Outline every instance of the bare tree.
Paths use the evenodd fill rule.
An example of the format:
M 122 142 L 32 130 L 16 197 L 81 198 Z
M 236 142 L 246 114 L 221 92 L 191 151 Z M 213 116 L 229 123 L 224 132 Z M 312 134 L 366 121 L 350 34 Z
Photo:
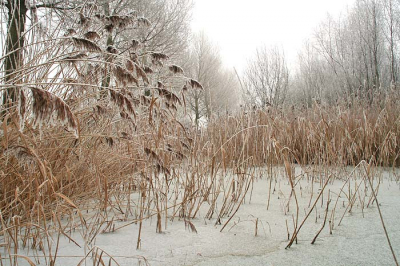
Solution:
M 189 73 L 189 75 L 200 82 L 203 86 L 204 90 L 200 91 L 198 90 L 191 93 L 189 102 L 191 110 L 193 111 L 195 123 L 198 127 L 200 121 L 203 117 L 210 118 L 211 116 L 211 90 L 216 81 L 217 76 L 217 72 L 221 66 L 221 61 L 219 55 L 219 51 L 212 44 L 203 32 L 202 32 L 194 36 L 193 41 L 193 46 L 190 51 L 189 61 L 185 67 Z
M 395 30 L 399 25 L 399 6 L 392 0 L 383 0 L 385 24 L 386 26 L 384 32 L 386 40 L 387 38 L 388 44 L 389 55 L 390 61 L 391 85 L 395 86 L 397 82 L 397 57 L 395 53 L 396 47 L 397 49 L 397 44 L 395 39 L 399 37 Z
M 309 107 L 313 104 L 313 100 L 322 101 L 325 93 L 325 88 L 329 85 L 325 83 L 326 79 L 326 74 L 327 65 L 310 42 L 306 42 L 303 49 L 298 56 L 298 68 L 296 72 L 295 77 L 292 82 L 293 87 L 299 91 L 300 95 L 295 96 L 301 99 L 290 99 L 298 102 L 299 100 L 304 104 Z
M 193 113 L 195 123 L 198 127 L 201 120 L 208 121 L 214 116 L 220 114 L 232 111 L 238 105 L 239 85 L 236 77 L 233 71 L 226 70 L 223 66 L 221 60 L 218 47 L 213 44 L 203 32 L 194 35 L 189 53 L 190 60 L 181 63 L 185 70 L 187 70 L 188 75 L 199 81 L 203 86 L 203 90 L 194 90 L 190 92 L 188 101 L 190 109 Z
M 224 68 L 220 71 L 217 85 L 217 89 L 213 91 L 214 107 L 214 115 L 218 116 L 232 113 L 236 111 L 240 105 L 241 98 L 240 97 L 240 84 L 237 76 L 234 70 Z
M 190 34 L 191 11 L 193 7 L 193 3 L 192 0 L 119 0 L 118 5 L 113 9 L 113 13 L 117 14 L 125 12 L 127 10 L 135 10 L 138 14 L 140 16 L 146 17 L 151 23 L 150 28 L 141 34 L 141 41 L 149 50 L 160 51 L 174 57 L 181 55 L 187 48 Z M 131 34 L 128 30 L 123 33 L 123 38 L 130 38 L 137 35 Z M 110 1 L 104 1 L 107 3 Z
M 289 72 L 286 61 L 285 56 L 283 51 L 276 47 L 269 49 L 265 46 L 256 50 L 255 57 L 249 61 L 244 77 L 244 85 L 248 93 L 254 101 L 252 104 L 260 107 L 264 107 L 269 105 L 276 106 L 282 105 L 285 101 L 287 93 L 289 81 Z
M 17 70 L 23 66 L 24 56 L 23 54 L 25 41 L 25 31 L 27 24 L 27 19 L 28 11 L 32 11 L 32 14 L 36 14 L 36 10 L 44 9 L 71 10 L 75 8 L 74 4 L 67 1 L 38 1 L 14 0 L 9 0 L 0 3 L 0 7 L 6 9 L 7 19 L 6 30 L 4 33 L 6 40 L 5 53 L 3 66 L 4 72 L 3 76 L 5 84 L 10 85 L 4 92 L 2 96 L 3 100 L 2 102 L 4 110 L 10 108 L 16 101 L 19 93 L 17 88 L 11 85 L 21 83 L 19 77 L 20 75 L 16 74 Z M 31 20 L 30 26 L 35 22 Z
M 358 0 L 350 11 L 336 19 L 330 16 L 321 24 L 316 32 L 314 37 L 311 41 L 318 54 L 326 63 L 328 67 L 324 75 L 326 80 L 324 90 L 329 92 L 324 95 L 330 95 L 329 102 L 334 102 L 339 95 L 351 104 L 355 98 L 363 97 L 367 99 L 371 102 L 375 93 L 381 88 L 390 84 L 385 74 L 386 64 L 383 33 L 383 15 L 381 2 L 373 0 Z

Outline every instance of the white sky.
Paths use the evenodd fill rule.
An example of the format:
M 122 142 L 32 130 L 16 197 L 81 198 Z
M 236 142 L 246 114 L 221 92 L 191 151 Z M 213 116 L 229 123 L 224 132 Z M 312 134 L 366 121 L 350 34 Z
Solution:
M 223 61 L 227 67 L 236 67 L 239 71 L 243 69 L 246 63 L 247 59 L 253 55 L 256 48 L 264 44 L 269 45 L 277 45 L 283 47 L 290 63 L 294 63 L 297 57 L 298 52 L 307 38 L 311 37 L 319 23 L 323 21 L 326 17 L 328 12 L 333 15 L 337 16 L 351 6 L 354 0 L 195 0 L 195 8 L 193 14 L 192 28 L 195 32 L 203 30 L 210 39 L 220 47 Z

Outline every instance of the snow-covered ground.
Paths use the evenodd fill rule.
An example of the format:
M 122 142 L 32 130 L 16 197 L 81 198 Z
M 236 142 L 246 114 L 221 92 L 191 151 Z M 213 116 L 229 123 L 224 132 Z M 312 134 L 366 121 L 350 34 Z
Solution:
M 289 213 L 284 211 L 290 192 L 290 186 L 286 178 L 280 177 L 273 184 L 269 210 L 267 208 L 269 181 L 264 178 L 255 181 L 252 192 L 247 195 L 245 202 L 222 232 L 219 232 L 229 217 L 222 218 L 221 225 L 215 225 L 216 219 L 209 220 L 204 218 L 208 205 L 203 205 L 198 219 L 191 220 L 198 233 L 185 228 L 185 222 L 176 218 L 173 222 L 168 222 L 167 228 L 163 228 L 163 233 L 156 233 L 156 218 L 150 219 L 143 223 L 141 250 L 136 250 L 139 225 L 133 224 L 112 233 L 102 234 L 97 237 L 95 245 L 110 254 L 121 265 L 145 265 L 144 257 L 150 265 L 336 265 L 395 265 L 384 232 L 375 203 L 366 208 L 369 197 L 366 197 L 364 210 L 361 206 L 365 185 L 360 186 L 360 193 L 351 212 L 346 214 L 340 226 L 337 225 L 349 202 L 344 194 L 339 199 L 336 210 L 333 234 L 330 234 L 328 221 L 343 181 L 337 180 L 326 187 L 323 204 L 319 201 L 298 235 L 298 242 L 289 249 L 285 249 L 288 242 L 287 223 L 290 235 L 293 233 L 293 222 L 296 217 L 294 199 L 291 199 Z M 386 226 L 394 249 L 398 258 L 400 258 L 400 186 L 386 171 L 379 188 L 378 199 Z M 56 265 L 76 265 L 84 256 L 86 251 L 77 247 L 65 239 L 61 239 Z M 296 191 L 299 203 L 299 223 L 303 220 L 308 209 L 311 193 L 311 181 L 301 180 Z M 329 190 L 331 194 L 327 223 L 314 245 L 310 245 L 312 240 L 324 222 L 326 206 Z M 315 181 L 313 187 L 314 194 L 311 203 L 317 198 L 321 182 Z M 350 190 L 354 192 L 355 187 L 362 180 L 352 180 Z M 255 236 L 257 218 L 258 222 L 257 236 Z M 87 265 L 94 264 L 87 258 Z M 22 258 L 19 265 L 24 265 Z M 109 259 L 105 259 L 106 265 Z

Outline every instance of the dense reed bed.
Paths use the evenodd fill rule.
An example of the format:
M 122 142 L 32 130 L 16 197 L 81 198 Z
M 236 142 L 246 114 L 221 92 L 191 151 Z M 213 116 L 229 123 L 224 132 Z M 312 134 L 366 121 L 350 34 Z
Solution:
M 346 166 L 356 166 L 361 160 L 373 161 L 376 166 L 383 166 L 394 167 L 399 165 L 399 109 L 398 104 L 399 96 L 397 92 L 392 92 L 370 104 L 362 101 L 357 101 L 351 106 L 340 103 L 336 106 L 326 106 L 315 103 L 313 108 L 292 107 L 285 109 L 270 108 L 263 110 L 243 111 L 236 115 L 220 118 L 209 124 L 200 137 L 202 143 L 209 143 L 213 148 L 206 151 L 206 156 L 214 156 L 228 166 L 246 158 L 251 158 L 256 165 L 275 164 L 281 163 L 278 156 L 281 151 L 276 149 L 277 145 L 289 150 L 291 162 L 303 165 Z

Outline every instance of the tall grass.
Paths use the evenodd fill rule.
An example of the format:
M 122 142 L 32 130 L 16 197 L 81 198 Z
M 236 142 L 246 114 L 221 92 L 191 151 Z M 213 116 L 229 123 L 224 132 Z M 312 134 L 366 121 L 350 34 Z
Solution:
M 350 107 L 342 104 L 335 106 L 323 106 L 316 104 L 310 109 L 293 107 L 286 110 L 271 108 L 264 110 L 243 111 L 236 115 L 217 119 L 208 125 L 200 137 L 202 143 L 212 143 L 213 149 L 205 151 L 207 156 L 214 156 L 220 161 L 232 165 L 245 158 L 251 158 L 258 165 L 274 164 L 283 163 L 276 159 L 280 151 L 276 149 L 277 145 L 290 150 L 291 162 L 303 165 L 344 166 L 356 166 L 360 161 L 373 159 L 376 165 L 395 167 L 399 165 L 399 137 L 400 123 L 398 115 L 400 110 L 397 104 L 400 95 L 396 92 L 392 92 L 372 105 L 357 103 Z

